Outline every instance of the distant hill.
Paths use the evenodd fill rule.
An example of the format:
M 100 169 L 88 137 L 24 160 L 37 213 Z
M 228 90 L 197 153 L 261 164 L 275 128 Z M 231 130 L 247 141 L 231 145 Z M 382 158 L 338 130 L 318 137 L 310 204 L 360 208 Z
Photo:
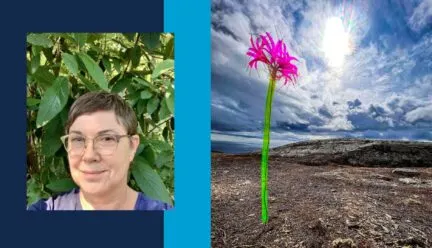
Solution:
M 286 158 L 293 162 L 310 165 L 339 164 L 343 164 L 357 166 L 380 167 L 432 167 L 432 142 L 421 142 L 399 141 L 357 139 L 344 139 L 339 139 L 317 140 L 294 143 L 271 149 L 270 152 L 270 157 Z M 260 155 L 260 152 L 248 153 L 251 155 Z

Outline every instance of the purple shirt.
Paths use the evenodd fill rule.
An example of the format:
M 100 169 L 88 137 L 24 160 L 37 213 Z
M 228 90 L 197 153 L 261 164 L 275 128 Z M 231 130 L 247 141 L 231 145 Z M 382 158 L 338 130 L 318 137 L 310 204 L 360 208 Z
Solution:
M 79 189 L 76 188 L 69 192 L 64 193 L 56 196 L 51 197 L 48 199 L 42 199 L 33 204 L 28 207 L 28 210 L 33 211 L 41 211 L 64 210 L 83 210 L 79 198 Z M 144 195 L 143 193 L 139 192 L 138 194 L 138 198 L 136 202 L 134 210 L 167 210 L 172 208 L 172 206 L 166 203 L 156 200 L 154 200 Z

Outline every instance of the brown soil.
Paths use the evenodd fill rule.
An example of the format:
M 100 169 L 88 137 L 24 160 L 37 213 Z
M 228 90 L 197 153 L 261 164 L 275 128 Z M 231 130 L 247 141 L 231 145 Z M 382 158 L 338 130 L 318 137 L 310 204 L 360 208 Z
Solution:
M 229 155 L 213 153 L 212 158 L 212 247 L 350 247 L 364 248 L 369 247 L 432 247 L 432 168 L 414 168 L 420 172 L 420 176 L 400 181 L 401 176 L 392 173 L 393 168 L 370 168 L 339 165 L 309 166 L 292 163 L 281 157 L 270 157 L 269 166 L 269 224 L 261 224 L 260 171 L 260 156 Z

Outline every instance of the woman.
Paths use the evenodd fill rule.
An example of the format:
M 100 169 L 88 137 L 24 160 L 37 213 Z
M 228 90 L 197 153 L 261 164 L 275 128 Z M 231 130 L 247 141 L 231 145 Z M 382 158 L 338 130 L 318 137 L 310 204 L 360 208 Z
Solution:
M 117 95 L 104 92 L 90 92 L 79 97 L 73 104 L 70 109 L 66 126 L 66 135 L 61 138 L 67 151 L 70 170 L 72 178 L 79 188 L 63 194 L 44 200 L 40 200 L 30 206 L 27 210 L 165 210 L 172 207 L 164 202 L 151 199 L 129 187 L 127 183 L 129 166 L 134 157 L 140 142 L 137 133 L 137 120 L 135 114 L 129 105 Z

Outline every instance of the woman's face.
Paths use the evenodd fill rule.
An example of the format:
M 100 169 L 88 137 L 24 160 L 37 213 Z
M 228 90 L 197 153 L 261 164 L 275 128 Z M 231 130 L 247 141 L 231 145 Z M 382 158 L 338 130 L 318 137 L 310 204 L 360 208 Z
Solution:
M 68 157 L 71 174 L 73 179 L 83 192 L 96 195 L 102 195 L 108 193 L 118 187 L 122 187 L 127 185 L 127 176 L 130 163 L 133 159 L 139 143 L 139 136 L 123 137 L 117 141 L 112 139 L 116 135 L 127 135 L 125 127 L 119 123 L 113 111 L 99 111 L 79 116 L 74 122 L 69 129 L 69 142 L 83 142 L 84 137 L 86 145 L 82 153 L 74 153 L 69 150 Z

